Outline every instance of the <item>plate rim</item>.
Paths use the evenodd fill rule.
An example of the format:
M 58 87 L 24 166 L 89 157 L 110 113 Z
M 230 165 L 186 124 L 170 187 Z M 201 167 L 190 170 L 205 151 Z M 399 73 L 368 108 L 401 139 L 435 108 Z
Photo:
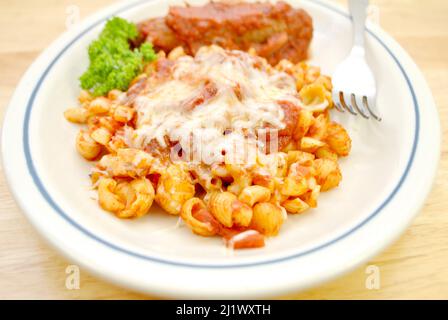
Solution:
M 149 1 L 138 0 L 127 4 L 120 3 L 103 9 L 80 24 L 79 29 L 83 29 L 83 31 L 70 32 L 70 30 L 61 36 L 46 50 L 37 58 L 35 62 L 39 60 L 49 60 L 44 57 L 46 56 L 50 56 L 50 49 L 56 47 L 57 44 L 62 43 L 67 43 L 68 39 L 72 39 L 57 56 L 53 58 L 53 62 L 47 67 L 47 71 L 49 71 L 51 67 L 57 60 L 76 40 L 80 38 L 86 33 L 109 17 L 110 15 L 119 14 L 117 11 L 123 11 L 147 2 Z M 306 250 L 306 252 L 292 255 L 293 256 L 279 258 L 269 261 L 263 261 L 246 264 L 242 263 L 234 265 L 215 265 L 187 264 L 174 262 L 174 265 L 178 267 L 207 268 L 238 268 L 259 266 L 261 264 L 282 262 L 286 259 L 290 259 L 295 260 L 299 257 L 326 246 L 342 237 L 346 237 L 366 223 L 382 210 L 382 205 L 374 212 L 376 213 L 370 215 L 355 227 L 342 235 L 331 241 L 326 244 L 317 246 L 318 248 Z M 389 41 L 393 41 L 397 47 L 401 50 L 400 54 L 406 54 L 404 50 L 389 36 L 377 26 L 369 26 L 369 33 L 378 40 L 391 55 L 397 63 L 406 79 L 415 103 L 418 104 L 418 100 L 416 94 L 413 90 L 412 83 L 399 61 L 392 51 L 380 38 L 385 38 Z M 33 221 L 35 217 L 27 210 L 26 206 L 23 205 L 18 193 L 16 192 L 15 183 L 13 180 L 12 169 L 5 167 L 5 175 L 6 173 L 8 183 L 17 202 L 20 206 L 22 210 L 29 219 Z M 416 152 L 420 129 L 419 124 L 420 119 L 419 114 L 419 109 L 418 105 L 415 105 L 415 109 L 416 115 L 415 119 L 416 123 L 416 135 L 410 161 L 407 163 L 405 172 L 406 176 L 411 165 Z M 21 87 L 21 85 L 31 74 L 31 70 L 34 65 L 34 62 L 33 64 L 21 80 L 12 98 L 5 115 L 4 122 L 5 123 L 10 116 L 10 113 L 15 100 L 15 96 Z M 348 17 L 348 14 L 338 5 L 328 3 L 318 0 L 306 0 L 314 4 L 319 4 L 333 11 Z M 3 163 L 8 162 L 5 150 L 5 141 L 7 134 L 6 127 L 4 124 L 2 134 L 2 155 Z M 399 184 L 394 189 L 393 193 L 398 192 L 401 185 L 406 177 L 401 177 Z M 150 262 L 163 263 L 168 263 L 173 264 L 173 261 L 158 261 L 154 258 L 150 258 Z M 412 220 L 410 219 L 415 216 L 418 211 L 417 208 L 414 213 L 409 214 L 408 223 Z M 433 173 L 430 178 L 432 182 L 437 166 L 437 162 L 433 167 Z M 48 234 L 42 229 L 36 226 L 40 233 L 48 236 Z M 438 147 L 440 147 L 440 131 L 439 133 L 439 137 L 436 136 L 438 142 Z M 39 75 L 32 77 L 33 79 L 37 78 L 42 79 Z M 70 257 L 75 260 L 79 260 L 79 257 Z M 54 239 L 50 239 L 53 245 L 55 246 Z M 38 80 L 37 89 L 40 85 L 41 81 Z M 64 251 L 63 248 L 60 248 L 56 245 L 60 251 Z M 27 134 L 24 134 L 23 138 L 27 139 Z M 33 96 L 38 92 L 33 90 Z M 430 189 L 426 190 L 426 194 L 429 193 Z M 92 20 L 98 20 L 92 24 Z M 439 154 L 438 148 L 435 153 Z M 72 34 L 76 35 L 74 39 Z M 423 200 L 427 197 L 424 195 Z M 112 9 L 116 7 L 116 11 Z M 98 17 L 102 17 L 99 21 Z M 385 205 L 390 201 L 388 200 Z M 91 269 L 90 266 L 87 268 Z M 32 100 L 30 96 L 30 101 Z

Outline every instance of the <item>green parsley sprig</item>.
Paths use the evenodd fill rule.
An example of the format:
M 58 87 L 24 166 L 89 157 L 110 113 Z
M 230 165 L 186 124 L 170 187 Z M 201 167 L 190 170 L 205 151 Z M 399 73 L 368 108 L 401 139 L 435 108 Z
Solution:
M 88 52 L 90 63 L 88 70 L 80 77 L 80 82 L 83 89 L 88 90 L 95 96 L 99 96 L 107 94 L 111 89 L 127 90 L 131 81 L 142 71 L 145 63 L 150 62 L 156 59 L 156 54 L 151 44 L 146 42 L 138 48 L 132 50 L 130 46 L 130 41 L 135 40 L 139 34 L 136 25 L 124 19 L 118 17 L 114 17 L 107 22 L 98 39 L 92 42 L 89 47 Z

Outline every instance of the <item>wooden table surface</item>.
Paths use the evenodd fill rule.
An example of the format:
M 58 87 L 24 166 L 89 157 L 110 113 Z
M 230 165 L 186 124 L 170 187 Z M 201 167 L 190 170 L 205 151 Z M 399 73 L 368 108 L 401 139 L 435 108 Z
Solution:
M 393 298 L 408 299 L 448 299 L 448 145 L 444 144 L 438 174 L 432 191 L 419 215 L 403 235 L 385 251 L 353 272 L 315 288 L 280 298 L 295 299 L 389 299 Z M 10 194 L 3 175 L 0 173 L 0 299 L 130 299 L 151 298 L 115 286 L 98 279 L 81 270 L 81 289 L 69 290 L 65 288 L 66 275 L 65 270 L 69 263 L 45 243 L 27 221 Z M 115 1 L 109 0 L 30 0 L 24 1 L 0 0 L 0 119 L 2 119 L 8 102 L 21 76 L 37 55 L 65 30 L 68 15 L 76 4 L 82 18 Z M 443 124 L 448 121 L 448 12 L 448 1 L 444 0 L 378 0 L 370 2 L 376 6 L 380 24 L 388 32 L 411 54 L 423 72 L 432 90 Z M 366 290 L 366 268 L 369 264 L 379 266 L 381 278 L 381 288 L 377 290 Z M 443 126 L 443 141 L 448 137 L 448 127 Z

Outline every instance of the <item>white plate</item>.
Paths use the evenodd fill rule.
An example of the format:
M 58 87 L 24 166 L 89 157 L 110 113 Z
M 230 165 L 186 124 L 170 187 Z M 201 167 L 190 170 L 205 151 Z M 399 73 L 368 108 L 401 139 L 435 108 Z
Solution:
M 440 135 L 438 115 L 430 92 L 418 68 L 400 46 L 376 26 L 370 26 L 367 36 L 368 58 L 378 81 L 378 105 L 384 120 L 380 123 L 342 114 L 333 114 L 349 131 L 353 141 L 353 150 L 349 157 L 341 161 L 343 180 L 339 188 L 321 195 L 318 209 L 288 219 L 277 237 L 269 239 L 265 248 L 231 253 L 225 250 L 220 240 L 194 236 L 186 227 L 175 229 L 177 218 L 156 212 L 135 221 L 120 220 L 100 209 L 95 201 L 90 200 L 88 172 L 90 164 L 80 158 L 75 151 L 74 140 L 78 127 L 65 121 L 62 114 L 67 107 L 75 104 L 79 90 L 77 77 L 87 68 L 86 47 L 97 35 L 107 17 L 118 15 L 136 21 L 166 13 L 167 1 L 134 1 L 119 4 L 106 9 L 86 20 L 78 27 L 64 34 L 37 59 L 25 74 L 12 99 L 5 119 L 2 140 L 3 161 L 8 181 L 17 202 L 40 233 L 69 258 L 99 276 L 135 290 L 166 296 L 193 298 L 232 298 L 269 296 L 305 288 L 349 270 L 376 254 L 399 235 L 416 215 L 431 187 L 439 156 Z M 349 16 L 339 8 L 322 1 L 301 1 L 297 4 L 303 7 L 314 17 L 315 35 L 312 46 L 312 60 L 329 74 L 348 52 L 351 42 L 351 30 Z

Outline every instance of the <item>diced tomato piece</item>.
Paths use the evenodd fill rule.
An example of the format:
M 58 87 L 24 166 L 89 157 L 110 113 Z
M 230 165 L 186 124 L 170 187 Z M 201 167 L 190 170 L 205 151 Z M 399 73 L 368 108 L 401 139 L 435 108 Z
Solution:
M 213 231 L 218 234 L 221 231 L 222 227 L 221 225 L 216 219 L 207 209 L 203 208 L 202 208 L 198 210 L 194 210 L 191 215 L 197 220 L 201 222 L 210 224 L 212 228 Z
M 262 234 L 257 231 L 253 230 L 247 230 L 240 232 L 234 229 L 229 229 L 225 231 L 224 238 L 228 246 L 234 249 L 238 249 L 259 248 L 265 246 L 264 237 Z

